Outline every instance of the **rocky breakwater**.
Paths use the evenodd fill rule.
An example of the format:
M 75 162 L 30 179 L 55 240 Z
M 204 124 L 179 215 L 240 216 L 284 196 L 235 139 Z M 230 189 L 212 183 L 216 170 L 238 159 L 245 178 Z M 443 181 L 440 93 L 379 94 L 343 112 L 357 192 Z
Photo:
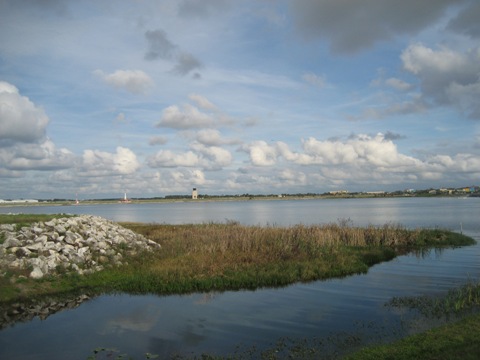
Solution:
M 31 278 L 39 279 L 47 275 L 55 275 L 61 273 L 75 272 L 79 274 L 86 274 L 102 270 L 106 266 L 117 266 L 123 264 L 125 256 L 134 255 L 142 251 L 148 251 L 160 247 L 160 245 L 113 222 L 100 217 L 88 215 L 60 218 L 45 222 L 38 222 L 29 226 L 18 228 L 18 225 L 12 224 L 0 225 L 0 239 L 4 239 L 0 246 L 0 272 L 3 273 L 7 269 L 26 271 Z

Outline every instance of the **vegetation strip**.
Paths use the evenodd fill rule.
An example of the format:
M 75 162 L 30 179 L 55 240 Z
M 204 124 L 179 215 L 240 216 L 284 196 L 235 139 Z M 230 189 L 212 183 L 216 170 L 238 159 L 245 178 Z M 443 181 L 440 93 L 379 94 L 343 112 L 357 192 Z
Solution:
M 473 239 L 463 235 L 443 230 L 408 230 L 401 226 L 389 224 L 382 226 L 353 227 L 349 220 L 343 220 L 338 223 L 323 225 L 298 225 L 290 227 L 261 226 L 243 226 L 234 222 L 220 224 L 212 223 L 193 225 L 178 225 L 127 223 L 120 224 L 162 245 L 160 249 L 131 256 L 126 259 L 127 265 L 112 267 L 90 275 L 64 274 L 60 276 L 50 276 L 36 280 L 20 276 L 10 269 L 2 269 L 0 302 L 7 302 L 39 296 L 67 293 L 74 291 L 83 291 L 91 293 L 119 292 L 169 294 L 244 289 L 283 286 L 297 282 L 331 278 L 366 272 L 370 266 L 410 251 L 434 247 L 468 245 L 474 243 Z M 15 216 L 2 215 L 0 222 L 14 222 Z M 22 215 L 23 223 L 27 216 Z
M 410 230 L 398 225 L 387 224 L 383 226 L 354 227 L 349 220 L 343 220 L 338 223 L 323 225 L 298 225 L 290 227 L 261 226 L 243 226 L 234 222 L 222 224 L 177 225 L 126 223 L 122 225 L 160 244 L 161 248 L 152 252 L 139 253 L 126 259 L 128 263 L 118 267 L 111 267 L 90 275 L 64 274 L 36 279 L 27 278 L 8 269 L 0 269 L 0 305 L 7 305 L 21 300 L 26 301 L 52 295 L 79 293 L 97 294 L 112 292 L 173 294 L 203 291 L 255 288 L 269 286 L 283 286 L 300 281 L 309 281 L 350 275 L 367 271 L 370 266 L 408 252 L 440 247 L 461 246 L 475 244 L 474 240 L 466 236 L 445 230 Z M 34 215 L 17 217 L 10 215 L 0 215 L 0 223 L 26 223 L 40 220 Z M 478 330 L 479 318 L 475 317 L 472 321 L 459 326 Z M 41 221 L 64 216 L 43 215 Z M 477 350 L 467 346 L 468 351 Z M 467 342 L 473 340 L 466 336 Z
M 439 327 L 426 332 L 408 337 L 392 344 L 369 347 L 365 348 L 354 354 L 345 358 L 349 360 L 390 359 L 402 360 L 419 359 L 445 360 L 450 359 L 478 359 L 478 354 L 480 354 L 480 314 L 476 314 L 463 319 L 457 322 Z
M 448 292 L 445 296 L 435 297 L 424 295 L 425 296 L 407 297 L 395 297 L 385 305 L 392 307 L 405 307 L 418 310 L 421 314 L 427 317 L 435 317 L 439 318 L 444 316 L 448 316 L 452 314 L 458 314 L 464 311 L 480 306 L 480 283 L 470 282 L 460 287 L 448 291 Z

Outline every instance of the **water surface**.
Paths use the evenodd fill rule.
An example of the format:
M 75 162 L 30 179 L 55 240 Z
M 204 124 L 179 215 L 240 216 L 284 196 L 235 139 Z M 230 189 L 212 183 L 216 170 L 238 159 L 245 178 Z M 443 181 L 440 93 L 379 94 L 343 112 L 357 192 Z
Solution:
M 332 338 L 355 335 L 358 342 L 383 341 L 423 330 L 435 324 L 413 318 L 406 312 L 385 307 L 385 303 L 393 297 L 443 293 L 470 280 L 480 280 L 480 245 L 430 252 L 422 256 L 406 255 L 372 267 L 367 274 L 351 276 L 346 278 L 292 285 L 284 288 L 172 296 L 161 296 L 104 295 L 82 304 L 79 308 L 54 314 L 43 321 L 36 319 L 27 323 L 19 323 L 0 332 L 0 359 L 56 359 L 75 358 L 84 359 L 97 347 L 113 347 L 138 359 L 148 352 L 168 357 L 175 354 L 196 355 L 206 352 L 213 354 L 232 354 L 238 346 L 268 348 L 282 338 L 309 338 L 330 339 L 325 343 L 334 346 Z M 220 202 L 199 202 L 86 206 L 70 207 L 77 213 L 91 213 L 119 221 L 140 221 L 166 223 L 194 223 L 233 220 L 246 224 L 268 224 L 289 225 L 299 223 L 326 223 L 348 218 L 356 225 L 398 223 L 411 227 L 445 227 L 457 230 L 461 228 L 467 234 L 480 241 L 480 203 L 479 199 L 372 199 Z M 23 212 L 46 212 L 44 207 L 25 208 Z M 59 212 L 57 207 L 52 207 L 51 212 Z

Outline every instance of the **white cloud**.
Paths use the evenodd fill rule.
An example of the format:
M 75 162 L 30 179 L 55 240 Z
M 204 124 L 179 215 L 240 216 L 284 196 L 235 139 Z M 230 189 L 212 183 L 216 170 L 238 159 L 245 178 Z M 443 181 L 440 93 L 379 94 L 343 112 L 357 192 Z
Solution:
M 199 143 L 195 143 L 191 145 L 192 150 L 180 153 L 175 153 L 169 150 L 161 150 L 148 159 L 148 165 L 153 168 L 162 167 L 198 167 L 207 170 L 219 170 L 230 165 L 233 159 L 231 154 L 228 150 L 215 146 L 206 146 Z
M 125 90 L 134 94 L 145 94 L 153 87 L 154 83 L 152 79 L 144 72 L 140 70 L 117 70 L 110 74 L 106 74 L 100 70 L 95 70 L 94 74 L 100 77 L 104 82 L 113 87 L 117 89 L 121 89 Z
M 74 156 L 68 149 L 57 149 L 54 143 L 46 137 L 46 130 L 49 120 L 43 109 L 38 107 L 26 97 L 21 95 L 14 85 L 1 81 L 0 86 L 0 169 L 4 168 L 3 172 L 17 176 L 19 171 L 37 170 L 44 171 L 73 167 Z
M 196 133 L 196 141 L 202 144 L 209 146 L 231 145 L 240 143 L 240 141 L 235 139 L 223 138 L 219 130 L 213 129 L 202 129 Z
M 49 120 L 43 109 L 38 107 L 26 97 L 21 95 L 15 86 L 6 82 L 0 81 L 0 146 L 7 143 L 10 144 L 17 142 L 22 142 L 27 143 L 40 141 L 45 138 L 47 125 Z
M 4 167 L 10 170 L 21 170 L 25 171 L 30 170 L 48 171 L 69 168 L 74 166 L 75 157 L 72 152 L 65 148 L 57 149 L 54 143 L 47 139 L 41 143 L 19 144 L 21 143 L 8 147 L 0 148 L 0 167 Z
M 165 127 L 179 129 L 199 128 L 212 126 L 214 123 L 214 118 L 209 114 L 203 113 L 197 108 L 189 104 L 185 104 L 181 109 L 175 105 L 170 106 L 163 110 L 161 120 L 155 125 L 158 127 Z
M 92 150 L 88 149 L 83 152 L 81 167 L 79 172 L 84 176 L 101 176 L 124 175 L 133 174 L 141 167 L 134 152 L 127 148 L 118 146 L 115 153 L 111 153 L 97 150 Z
M 252 164 L 256 166 L 271 166 L 276 164 L 277 158 L 277 150 L 275 146 L 269 145 L 264 141 L 255 141 L 243 146 L 242 149 L 249 154 Z
M 200 161 L 199 156 L 193 152 L 189 151 L 182 153 L 175 153 L 169 150 L 161 150 L 154 155 L 149 158 L 148 163 L 149 166 L 154 168 L 161 167 L 191 167 L 198 166 Z
M 191 147 L 196 151 L 202 155 L 203 159 L 207 160 L 203 166 L 208 169 L 217 170 L 230 165 L 233 159 L 231 153 L 227 150 L 217 146 L 206 146 L 202 144 L 192 144 Z
M 224 144 L 224 140 L 223 140 L 219 131 L 215 129 L 205 129 L 199 131 L 196 136 L 196 140 L 200 143 L 201 143 L 205 145 L 220 145 Z

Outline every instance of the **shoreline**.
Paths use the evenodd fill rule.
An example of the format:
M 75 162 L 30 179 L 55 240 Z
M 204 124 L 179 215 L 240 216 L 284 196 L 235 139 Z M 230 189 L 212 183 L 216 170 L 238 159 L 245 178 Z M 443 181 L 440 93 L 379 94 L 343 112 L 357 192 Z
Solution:
M 37 202 L 0 202 L 0 208 L 5 207 L 29 207 L 56 206 L 60 207 L 65 206 L 71 207 L 89 205 L 107 205 L 117 204 L 121 205 L 140 204 L 173 203 L 220 202 L 226 202 L 263 201 L 283 201 L 322 200 L 369 199 L 406 198 L 457 198 L 459 199 L 480 197 L 472 194 L 460 194 L 446 195 L 442 194 L 434 195 L 427 194 L 423 195 L 405 195 L 385 194 L 379 195 L 360 194 L 356 195 L 329 195 L 307 196 L 286 195 L 281 197 L 277 196 L 231 196 L 199 197 L 198 199 L 182 198 L 132 198 L 126 203 L 119 199 L 101 199 L 83 200 L 78 203 L 74 200 L 69 199 L 56 201 L 44 200 L 40 200 Z

